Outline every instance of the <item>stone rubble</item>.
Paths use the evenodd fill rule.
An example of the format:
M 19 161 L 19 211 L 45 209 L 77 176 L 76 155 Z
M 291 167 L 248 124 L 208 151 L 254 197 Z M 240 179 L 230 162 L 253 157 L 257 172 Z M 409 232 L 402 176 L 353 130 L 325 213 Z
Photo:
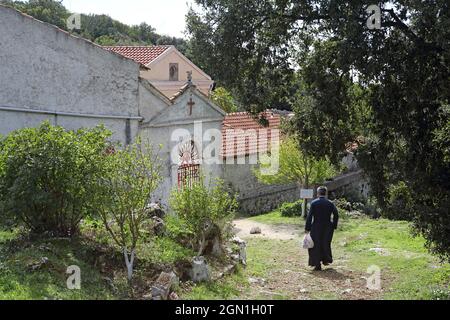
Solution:
M 151 294 L 153 300 L 168 300 L 169 296 L 172 292 L 179 284 L 179 279 L 174 272 L 166 273 L 167 272 L 162 272 L 151 288 Z

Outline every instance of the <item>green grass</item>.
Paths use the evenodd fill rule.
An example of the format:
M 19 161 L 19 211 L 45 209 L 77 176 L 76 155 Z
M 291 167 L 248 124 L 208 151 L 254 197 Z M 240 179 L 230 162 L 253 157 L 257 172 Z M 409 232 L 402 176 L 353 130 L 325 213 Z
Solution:
M 412 237 L 409 225 L 406 221 L 392 221 L 384 219 L 376 220 L 365 218 L 363 219 L 351 220 L 346 221 L 337 233 L 335 243 L 338 243 L 336 253 L 347 256 L 349 260 L 349 266 L 357 270 L 366 271 L 368 266 L 373 265 L 380 266 L 382 275 L 393 282 L 383 298 L 390 299 L 430 299 L 437 298 L 435 291 L 444 290 L 450 299 L 450 263 L 440 263 L 439 259 L 429 253 L 424 246 L 425 240 L 421 237 Z M 368 250 L 372 248 L 382 248 L 386 252 L 382 254 Z
M 193 284 L 187 287 L 181 294 L 181 298 L 188 300 L 212 300 L 233 299 L 237 298 L 240 294 L 240 290 L 245 290 L 248 286 L 242 270 L 238 270 L 236 273 L 223 279 L 221 279 L 215 282 L 197 284 Z
M 386 290 L 385 299 L 429 299 L 446 297 L 450 300 L 450 263 L 440 263 L 439 259 L 429 253 L 425 247 L 425 240 L 420 236 L 415 237 L 411 235 L 409 222 L 403 221 L 393 221 L 385 219 L 374 220 L 366 217 L 356 219 L 348 218 L 345 214 L 341 214 L 341 223 L 335 235 L 333 248 L 335 256 L 345 256 L 349 261 L 349 266 L 359 271 L 366 272 L 369 265 L 376 265 L 380 267 L 383 274 L 392 281 L 391 287 Z M 297 224 L 304 225 L 304 219 L 297 217 L 282 217 L 278 210 L 259 216 L 252 217 L 251 220 L 269 224 Z M 369 249 L 378 247 L 387 250 L 386 255 L 381 255 Z M 259 249 L 263 250 L 265 244 Z
M 118 299 L 126 299 L 130 297 L 130 291 L 126 280 L 124 263 L 118 249 L 104 243 L 100 244 L 86 239 L 45 239 L 29 241 L 20 238 L 18 231 L 0 231 L 0 300 L 28 300 L 57 299 L 69 300 Z M 183 259 L 189 259 L 194 255 L 192 251 L 167 238 L 157 238 L 152 241 L 138 247 L 137 254 L 138 259 L 134 282 L 137 287 L 136 291 L 144 290 L 148 291 L 148 287 L 140 288 L 140 284 L 148 281 L 148 275 L 153 275 L 154 267 L 160 265 L 169 265 Z M 81 272 L 81 290 L 68 290 L 66 283 L 69 274 L 66 274 L 67 268 L 72 265 L 80 266 Z M 31 266 L 38 263 L 45 257 L 49 261 L 33 272 Z
M 18 233 L 6 231 L 0 231 L 0 299 L 4 300 L 45 299 L 113 299 L 114 295 L 101 275 L 93 266 L 86 262 L 88 253 L 82 242 L 57 239 L 44 241 L 36 241 L 32 243 L 14 242 Z M 67 266 L 76 265 L 81 268 L 81 290 L 68 290 L 66 283 L 68 274 L 66 274 Z M 38 270 L 32 271 L 30 266 L 38 262 L 45 256 L 49 261 Z
M 154 241 L 143 244 L 139 247 L 137 253 L 139 257 L 147 262 L 157 264 L 172 264 L 178 261 L 183 260 L 190 260 L 196 254 L 190 249 L 188 249 L 182 246 L 178 243 L 171 239 L 166 237 L 157 237 Z
M 366 217 L 356 218 L 351 218 L 343 214 L 340 225 L 333 240 L 333 251 L 335 259 L 345 261 L 344 266 L 360 274 L 367 275 L 367 268 L 373 265 L 380 266 L 383 290 L 382 299 L 450 299 L 450 263 L 440 263 L 438 258 L 430 254 L 424 246 L 425 241 L 421 236 L 415 237 L 411 235 L 409 223 L 404 221 L 392 221 L 384 219 L 374 220 Z M 196 299 L 218 298 L 247 298 L 249 290 L 248 277 L 270 278 L 271 271 L 290 267 L 285 260 L 294 255 L 299 249 L 297 241 L 286 241 L 249 238 L 247 244 L 248 266 L 238 275 L 212 285 L 198 285 L 188 297 Z M 270 213 L 250 218 L 251 220 L 268 224 L 297 224 L 302 228 L 305 222 L 303 218 L 297 217 L 282 217 L 278 210 Z M 337 299 L 340 297 L 334 292 L 311 289 L 310 297 L 314 299 Z M 296 298 L 290 293 L 281 289 L 282 293 L 277 296 L 272 296 L 273 299 Z M 382 254 L 369 250 L 374 248 L 383 248 Z M 252 294 L 251 298 L 262 298 L 264 297 Z
M 0 231 L 0 299 L 110 299 L 127 298 L 127 285 L 124 279 L 124 267 L 119 254 L 114 251 L 98 256 L 98 245 L 85 239 L 22 240 L 18 231 Z M 450 264 L 441 262 L 426 250 L 424 238 L 411 236 L 408 223 L 403 221 L 373 220 L 365 217 L 356 219 L 343 216 L 333 242 L 333 251 L 336 262 L 359 274 L 366 274 L 367 268 L 372 265 L 380 266 L 382 275 L 383 299 L 450 299 Z M 265 299 L 264 293 L 256 292 L 252 285 L 247 282 L 249 277 L 269 279 L 274 270 L 280 276 L 285 269 L 299 268 L 292 264 L 296 261 L 300 248 L 297 240 L 282 241 L 258 238 L 250 238 L 247 242 L 247 267 L 239 269 L 237 273 L 212 283 L 206 284 L 190 285 L 180 288 L 180 296 L 185 299 L 236 299 L 240 298 Z M 191 258 L 194 253 L 168 238 L 157 238 L 153 242 L 140 246 L 138 250 L 139 268 L 146 268 L 146 264 L 171 264 L 177 261 Z M 304 219 L 300 217 L 282 217 L 278 210 L 270 213 L 250 218 L 254 221 L 276 225 L 283 224 L 304 226 Z M 66 286 L 67 275 L 66 270 L 69 265 L 78 265 L 81 269 L 81 290 L 69 290 Z M 341 298 L 338 294 L 329 290 L 315 290 L 311 287 L 309 291 L 311 299 L 334 299 Z M 281 285 L 270 298 L 275 299 L 296 299 L 289 285 L 285 289 Z M 38 270 L 32 271 L 30 267 L 44 257 L 48 258 L 48 263 Z M 136 273 L 146 281 L 146 270 Z M 115 289 L 105 280 L 105 275 L 112 279 Z M 372 248 L 383 248 L 383 254 L 371 251 Z M 314 277 L 307 276 L 310 282 L 310 286 L 314 286 Z

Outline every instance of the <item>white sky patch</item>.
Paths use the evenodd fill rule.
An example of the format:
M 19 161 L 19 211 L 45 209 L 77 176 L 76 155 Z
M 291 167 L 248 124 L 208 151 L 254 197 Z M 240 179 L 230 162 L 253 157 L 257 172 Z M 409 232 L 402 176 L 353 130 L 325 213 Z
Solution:
M 129 25 L 136 25 L 145 22 L 155 28 L 158 34 L 180 37 L 184 37 L 185 23 L 185 18 L 190 6 L 196 7 L 193 0 L 100 0 L 63 0 L 62 3 L 67 9 L 73 13 L 96 14 L 105 14 L 110 16 L 114 19 Z

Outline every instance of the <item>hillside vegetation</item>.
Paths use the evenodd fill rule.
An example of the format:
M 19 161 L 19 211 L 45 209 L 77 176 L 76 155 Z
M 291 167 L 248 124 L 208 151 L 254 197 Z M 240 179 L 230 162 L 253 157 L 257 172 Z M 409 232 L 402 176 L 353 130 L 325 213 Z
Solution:
M 130 26 L 114 19 L 108 15 L 88 14 L 81 14 L 81 30 L 73 30 L 73 33 L 101 45 L 175 45 L 180 52 L 185 52 L 187 48 L 187 44 L 184 39 L 158 34 L 152 26 L 144 22 L 138 25 Z M 67 20 L 72 13 L 65 8 L 59 1 L 51 0 L 38 0 L 22 1 L 0 0 L 0 4 L 11 6 L 18 10 L 34 17 L 39 20 L 53 24 L 67 31 Z

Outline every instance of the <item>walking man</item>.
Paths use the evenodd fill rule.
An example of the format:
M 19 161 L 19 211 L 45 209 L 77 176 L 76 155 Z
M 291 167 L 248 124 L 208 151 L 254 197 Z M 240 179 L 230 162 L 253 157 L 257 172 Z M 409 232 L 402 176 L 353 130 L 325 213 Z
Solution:
M 314 200 L 311 204 L 305 227 L 305 232 L 310 234 L 315 246 L 308 250 L 309 256 L 309 265 L 315 267 L 314 270 L 321 270 L 321 264 L 326 265 L 333 263 L 331 245 L 334 231 L 337 227 L 339 218 L 337 209 L 333 202 L 327 199 L 327 187 L 322 186 L 317 189 L 318 198 Z

